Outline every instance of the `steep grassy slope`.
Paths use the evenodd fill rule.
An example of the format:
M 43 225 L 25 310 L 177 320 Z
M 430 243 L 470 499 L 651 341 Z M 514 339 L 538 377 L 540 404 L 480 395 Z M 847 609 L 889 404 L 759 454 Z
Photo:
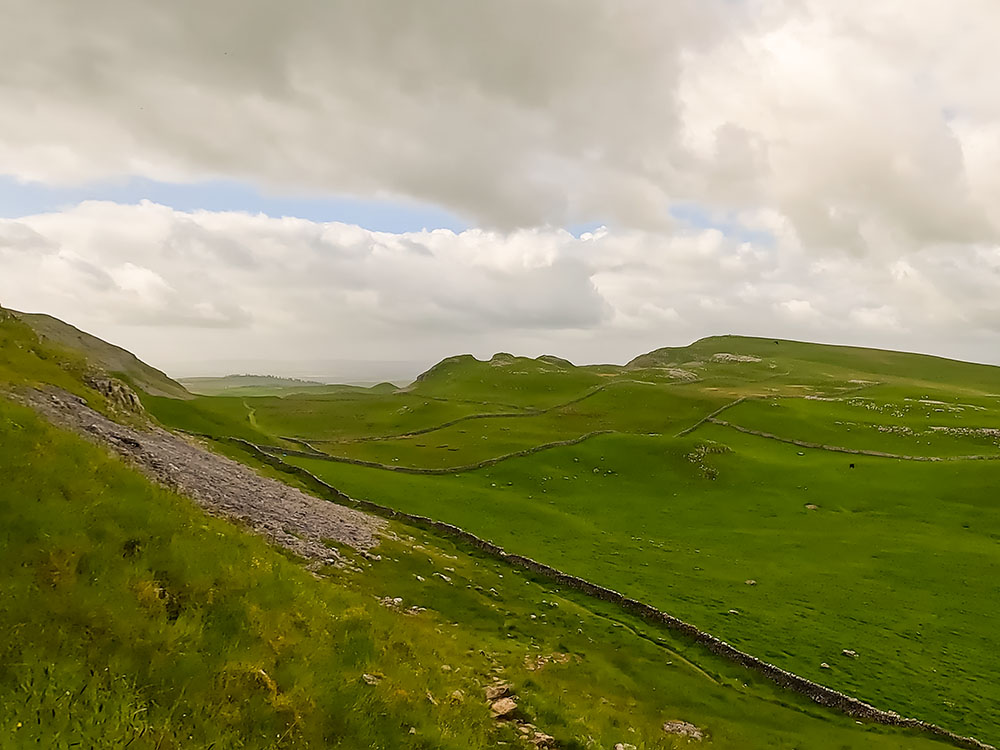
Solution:
M 90 363 L 129 382 L 133 385 L 151 394 L 176 398 L 186 398 L 191 395 L 179 384 L 160 371 L 141 361 L 128 351 L 99 339 L 49 315 L 14 312 L 17 317 L 29 326 L 40 336 L 61 348 L 76 352 Z
M 621 741 L 647 750 L 686 747 L 687 741 L 662 731 L 663 721 L 683 719 L 702 727 L 712 748 L 940 748 L 925 736 L 858 723 L 823 710 L 687 643 L 590 600 L 576 597 L 426 534 L 394 524 L 374 559 L 341 549 L 351 565 L 314 576 L 283 552 L 221 520 L 208 518 L 188 500 L 159 487 L 79 436 L 56 429 L 5 395 L 10 389 L 53 382 L 72 388 L 98 405 L 101 399 L 77 381 L 79 361 L 39 343 L 21 322 L 0 319 L 0 564 L 3 598 L 0 608 L 0 742 L 4 747 L 255 748 L 443 748 L 530 747 L 519 728 L 530 720 L 563 748 L 610 747 Z M 481 697 L 484 684 L 507 680 L 519 699 L 513 721 L 495 722 Z

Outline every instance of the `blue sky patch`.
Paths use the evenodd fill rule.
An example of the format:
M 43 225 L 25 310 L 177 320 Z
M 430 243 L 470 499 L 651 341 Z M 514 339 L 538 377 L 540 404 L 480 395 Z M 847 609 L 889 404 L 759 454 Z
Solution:
M 20 182 L 8 175 L 0 175 L 0 218 L 17 218 L 34 214 L 62 211 L 87 200 L 99 200 L 125 204 L 135 204 L 147 200 L 182 211 L 239 211 L 253 214 L 262 213 L 273 217 L 290 216 L 318 222 L 340 222 L 357 225 L 370 230 L 396 233 L 443 228 L 459 232 L 470 226 L 453 214 L 435 206 L 406 200 L 366 199 L 343 196 L 314 197 L 286 196 L 265 193 L 246 183 L 221 180 L 192 183 L 170 183 L 138 178 L 116 181 L 105 181 L 76 186 L 58 187 L 35 183 Z

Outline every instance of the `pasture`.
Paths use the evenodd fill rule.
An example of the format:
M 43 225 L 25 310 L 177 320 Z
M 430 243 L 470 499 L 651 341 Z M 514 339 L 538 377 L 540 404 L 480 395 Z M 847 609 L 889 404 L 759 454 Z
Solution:
M 993 488 L 999 479 L 1000 377 L 996 368 L 907 354 L 732 337 L 720 337 L 638 358 L 628 367 L 575 368 L 547 357 L 534 360 L 499 355 L 486 363 L 463 357 L 449 359 L 400 392 L 320 394 L 246 400 L 258 430 L 279 456 L 293 446 L 308 454 L 283 457 L 353 496 L 447 521 L 520 553 L 648 602 L 775 664 L 878 705 L 993 740 L 1000 722 L 1000 690 L 991 678 L 1000 668 L 995 630 L 1000 575 L 1000 516 Z M 395 468 L 443 470 L 441 475 L 423 476 L 329 460 L 320 454 Z M 941 460 L 917 461 L 850 453 L 831 448 Z M 573 446 L 543 447 L 606 430 Z M 496 465 L 469 470 L 468 466 L 498 457 Z M 188 401 L 170 419 L 182 422 Z M 529 456 L 502 457 L 542 446 Z M 212 434 L 228 434 L 220 422 Z

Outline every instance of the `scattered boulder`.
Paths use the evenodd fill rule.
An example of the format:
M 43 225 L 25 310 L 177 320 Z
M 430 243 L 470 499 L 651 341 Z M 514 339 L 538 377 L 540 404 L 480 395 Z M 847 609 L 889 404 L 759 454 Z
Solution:
M 494 717 L 497 718 L 508 716 L 514 712 L 517 708 L 517 704 L 513 698 L 509 697 L 505 697 L 496 701 L 491 704 L 491 711 Z
M 842 650 L 842 655 L 849 658 L 857 658 L 858 656 L 857 652 L 853 650 L 847 649 Z
M 826 662 L 822 662 L 819 667 L 822 669 L 830 670 L 831 666 L 827 663 Z
M 372 686 L 376 685 L 381 681 L 381 677 L 373 674 L 364 673 L 362 676 L 362 680 L 367 684 Z
M 451 703 L 455 704 L 463 702 L 465 696 L 463 690 L 457 689 L 450 694 L 450 699 Z
M 704 737 L 704 730 L 691 723 L 679 720 L 672 720 L 664 723 L 663 728 L 664 732 L 688 738 L 690 740 L 701 741 Z
M 626 743 L 618 743 L 614 746 L 614 750 L 637 750 L 636 746 L 632 744 Z
M 757 585 L 757 581 L 753 579 L 746 579 L 745 584 L 749 586 L 753 586 Z
M 806 510 L 817 510 L 819 506 L 818 506 L 814 504 L 810 503 L 805 505 Z

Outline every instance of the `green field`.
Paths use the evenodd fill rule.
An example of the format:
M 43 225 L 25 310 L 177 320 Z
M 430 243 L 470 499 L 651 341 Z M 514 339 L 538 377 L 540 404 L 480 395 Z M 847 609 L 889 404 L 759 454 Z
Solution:
M 448 476 L 416 476 L 315 458 L 285 457 L 352 495 L 453 523 L 521 553 L 655 605 L 779 666 L 884 707 L 996 742 L 1000 725 L 996 615 L 1000 583 L 1000 515 L 993 488 L 1000 477 L 1000 461 L 961 459 L 966 456 L 1000 457 L 1000 369 L 917 355 L 737 337 L 721 337 L 640 357 L 627 367 L 574 368 L 566 363 L 499 356 L 486 363 L 467 357 L 447 359 L 403 392 L 331 398 L 305 395 L 249 400 L 259 429 L 273 446 L 281 436 L 304 440 L 328 455 L 399 467 L 453 469 Z M 468 472 L 463 466 L 601 430 L 612 432 Z M 809 448 L 789 441 L 947 461 L 910 461 Z M 699 421 L 727 404 L 717 423 Z M 180 423 L 186 404 L 167 419 Z M 857 660 L 840 655 L 844 649 L 858 652 Z M 212 434 L 228 434 L 221 423 Z
M 71 355 L 42 345 L 21 324 L 0 319 L 0 559 L 4 572 L 0 623 L 0 743 L 4 747 L 256 748 L 293 747 L 447 748 L 530 747 L 513 722 L 495 722 L 482 698 L 483 686 L 502 677 L 518 696 L 517 718 L 550 733 L 561 748 L 609 748 L 620 741 L 645 750 L 687 747 L 688 742 L 662 731 L 664 721 L 685 720 L 704 729 L 709 746 L 724 748 L 941 748 L 927 736 L 866 724 L 820 708 L 666 631 L 651 627 L 595 600 L 554 589 L 552 585 L 419 530 L 392 523 L 372 559 L 340 548 L 350 565 L 311 574 L 295 559 L 227 522 L 205 516 L 190 500 L 152 484 L 103 449 L 55 427 L 9 399 L 21 388 L 59 384 L 113 415 L 115 407 L 82 384 L 83 363 Z M 243 411 L 203 407 L 197 400 L 181 402 L 211 425 L 255 429 Z

